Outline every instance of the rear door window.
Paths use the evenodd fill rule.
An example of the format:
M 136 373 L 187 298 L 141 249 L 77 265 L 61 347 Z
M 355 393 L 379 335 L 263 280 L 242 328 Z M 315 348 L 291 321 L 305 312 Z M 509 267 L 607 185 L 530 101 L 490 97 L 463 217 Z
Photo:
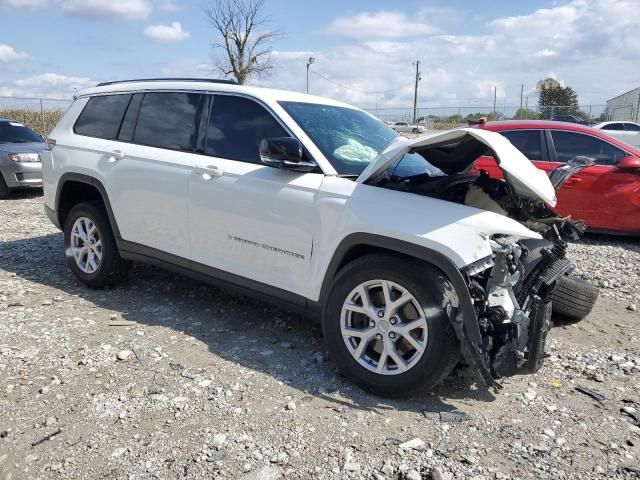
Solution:
M 95 96 L 90 98 L 75 123 L 73 130 L 76 134 L 106 139 L 116 139 L 124 114 L 131 98 L 131 94 L 119 94 L 117 95 L 111 95 Z
M 569 131 L 556 131 L 551 132 L 558 162 L 565 163 L 577 156 L 583 156 L 595 158 L 597 163 L 601 165 L 613 165 L 627 154 L 622 149 L 618 148 L 607 142 L 593 136 Z
M 509 131 L 499 132 L 505 137 L 530 160 L 535 160 L 537 161 L 542 160 L 542 149 L 541 130 L 513 130 Z
M 142 101 L 134 136 L 134 143 L 156 147 L 182 151 L 191 151 L 195 150 L 202 113 L 203 95 L 195 93 L 167 92 L 145 93 Z
M 259 150 L 260 143 L 263 139 L 283 137 L 290 137 L 289 133 L 281 126 L 271 113 L 258 103 L 247 98 L 225 95 L 215 95 L 212 103 L 209 123 L 207 131 L 206 150 L 206 155 L 252 163 L 260 163 Z
M 620 123 L 611 123 L 611 124 L 604 125 L 602 129 L 605 130 L 616 131 L 620 131 L 624 130 L 624 124 Z

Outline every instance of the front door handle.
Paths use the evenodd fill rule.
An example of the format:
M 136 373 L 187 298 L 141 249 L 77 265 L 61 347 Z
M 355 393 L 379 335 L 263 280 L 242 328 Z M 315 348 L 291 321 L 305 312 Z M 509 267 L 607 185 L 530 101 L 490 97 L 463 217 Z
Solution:
M 216 178 L 220 177 L 225 173 L 222 169 L 216 166 L 212 165 L 208 165 L 206 166 L 200 166 L 195 168 L 194 171 L 202 176 L 206 181 L 216 176 Z
M 118 150 L 113 150 L 113 151 L 107 154 L 108 155 L 108 159 L 110 163 L 113 163 L 124 158 L 126 156 L 125 155 L 122 151 Z
M 567 186 L 575 185 L 581 183 L 582 180 L 579 178 L 569 178 L 565 183 L 566 187 Z

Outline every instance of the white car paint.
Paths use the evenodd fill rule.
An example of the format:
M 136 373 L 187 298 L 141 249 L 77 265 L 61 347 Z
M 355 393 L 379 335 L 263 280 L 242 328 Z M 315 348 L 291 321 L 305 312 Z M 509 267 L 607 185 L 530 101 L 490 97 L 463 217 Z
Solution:
M 630 121 L 606 121 L 594 125 L 593 128 L 601 130 L 610 136 L 637 148 L 640 148 L 640 124 Z M 626 130 L 613 130 L 606 128 L 614 124 L 623 124 Z M 633 130 L 629 128 L 633 128 Z
M 411 124 L 407 122 L 395 122 L 390 125 L 396 132 L 401 133 L 421 133 L 425 130 L 423 126 Z
M 453 142 L 469 135 L 479 140 L 494 151 L 496 160 L 504 175 L 505 179 L 519 195 L 534 199 L 539 199 L 553 207 L 557 201 L 554 189 L 545 172 L 536 168 L 528 159 L 503 136 L 495 132 L 471 128 L 462 128 L 424 136 L 413 139 L 398 138 L 393 142 L 373 161 L 367 167 L 357 179 L 357 183 L 363 183 L 384 171 L 395 161 L 410 151 L 417 152 L 423 147 L 427 147 L 440 143 Z M 470 158 L 468 169 L 472 167 L 475 159 Z
M 200 265 L 214 268 L 301 295 L 313 301 L 319 300 L 325 273 L 339 243 L 351 233 L 368 233 L 420 245 L 444 254 L 459 268 L 491 255 L 490 235 L 496 234 L 513 235 L 520 238 L 542 238 L 514 220 L 490 212 L 439 200 L 364 184 L 364 180 L 410 148 L 433 144 L 432 136 L 413 140 L 397 139 L 365 171 L 356 182 L 336 176 L 336 171 L 309 138 L 277 102 L 286 100 L 354 107 L 326 99 L 302 94 L 245 86 L 191 82 L 168 81 L 155 83 L 133 82 L 96 87 L 83 91 L 50 135 L 58 144 L 43 157 L 45 204 L 54 210 L 58 180 L 64 173 L 73 172 L 92 176 L 104 184 L 123 239 L 179 256 L 193 263 L 195 270 Z M 74 134 L 72 128 L 89 95 L 148 90 L 216 92 L 250 97 L 268 107 L 302 143 L 321 168 L 322 173 L 298 173 L 226 159 L 90 138 Z M 441 134 L 438 141 L 455 139 L 470 133 L 494 149 L 506 174 L 515 180 L 513 185 L 538 196 L 550 204 L 555 203 L 552 187 L 543 172 L 539 171 L 502 136 L 489 131 L 465 129 Z M 121 159 L 112 160 L 114 149 L 122 152 Z

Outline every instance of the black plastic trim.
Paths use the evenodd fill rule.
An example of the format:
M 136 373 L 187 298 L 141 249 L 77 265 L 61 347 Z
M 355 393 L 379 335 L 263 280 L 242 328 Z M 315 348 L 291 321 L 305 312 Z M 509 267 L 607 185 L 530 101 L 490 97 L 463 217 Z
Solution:
M 121 240 L 121 237 L 117 223 L 114 216 L 106 190 L 101 182 L 93 177 L 87 175 L 74 172 L 67 172 L 60 177 L 56 194 L 55 205 L 55 212 L 58 223 L 61 227 L 63 223 L 60 217 L 60 197 L 66 183 L 73 181 L 87 184 L 96 188 L 102 197 L 116 240 Z
M 193 82 L 210 83 L 223 84 L 238 85 L 238 82 L 231 80 L 218 79 L 196 78 L 145 78 L 141 79 L 134 79 L 111 81 L 103 82 L 96 84 L 97 87 L 117 84 L 137 82 L 155 82 L 168 81 Z
M 354 233 L 344 238 L 337 248 L 325 274 L 320 296 L 319 304 L 324 305 L 333 281 L 342 262 L 349 250 L 359 246 L 371 246 L 407 255 L 424 261 L 441 270 L 447 277 L 452 284 L 458 297 L 466 335 L 471 342 L 480 345 L 482 341 L 477 319 L 469 291 L 465 280 L 460 271 L 453 262 L 441 253 L 418 245 L 395 239 L 366 233 Z
M 61 226 L 58 218 L 56 214 L 56 211 L 50 208 L 46 205 L 44 205 L 44 209 L 47 216 L 52 223 L 60 230 L 61 230 Z
M 125 259 L 154 265 L 215 286 L 243 294 L 296 311 L 303 314 L 308 313 L 307 299 L 300 295 L 253 280 L 221 270 L 146 246 L 123 240 L 117 241 L 120 254 Z

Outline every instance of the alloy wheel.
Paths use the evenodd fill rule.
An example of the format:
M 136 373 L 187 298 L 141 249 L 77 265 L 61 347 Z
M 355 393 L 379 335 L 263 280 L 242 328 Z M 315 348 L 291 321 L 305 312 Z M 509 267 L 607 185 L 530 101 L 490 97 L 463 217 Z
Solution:
M 403 286 L 387 280 L 370 280 L 359 285 L 351 291 L 344 302 L 341 313 L 341 333 L 346 346 L 354 359 L 363 367 L 370 371 L 384 375 L 395 375 L 403 373 L 414 367 L 424 354 L 427 345 L 428 327 L 425 311 L 415 297 Z
M 92 274 L 98 269 L 102 260 L 102 243 L 99 232 L 94 222 L 90 219 L 86 217 L 79 217 L 74 223 L 71 230 L 70 247 L 71 253 L 77 266 L 83 273 Z

